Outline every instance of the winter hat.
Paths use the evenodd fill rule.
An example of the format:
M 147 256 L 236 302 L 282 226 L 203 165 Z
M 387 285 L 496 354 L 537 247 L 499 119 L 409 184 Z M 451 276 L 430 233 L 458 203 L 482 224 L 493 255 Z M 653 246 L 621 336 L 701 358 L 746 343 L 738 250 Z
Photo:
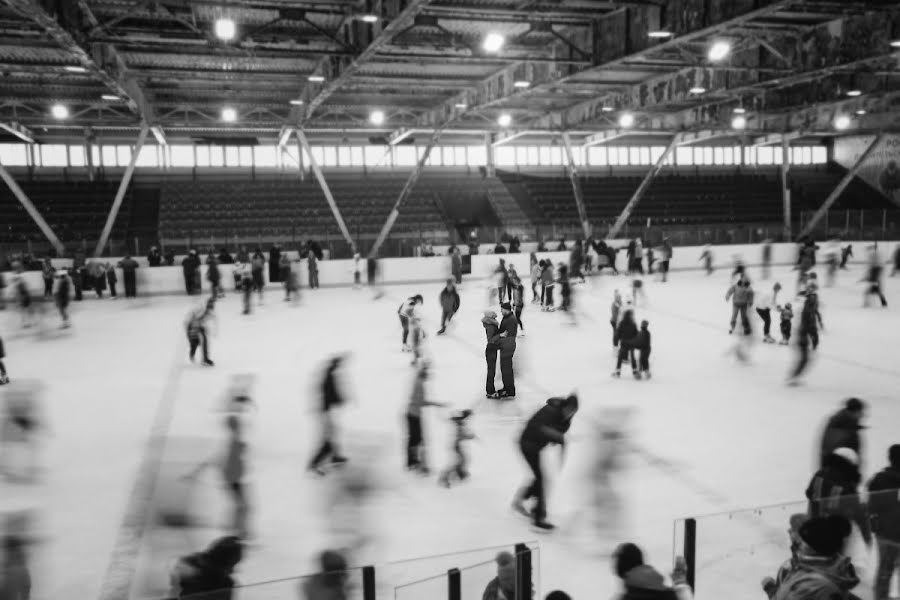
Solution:
M 844 516 L 835 516 L 812 518 L 801 526 L 799 533 L 802 540 L 816 553 L 825 556 L 831 556 L 839 553 L 843 550 L 846 538 L 850 535 L 852 529 L 849 521 Z
M 418 303 L 421 304 L 425 303 L 421 294 L 416 294 L 418 295 L 413 296 L 413 300 Z
M 889 449 L 888 455 L 891 466 L 895 468 L 900 468 L 900 444 L 893 444 Z
M 514 556 L 510 552 L 504 551 L 496 554 L 495 560 L 499 567 L 508 567 L 514 564 L 515 560 Z
M 483 314 L 485 318 L 496 318 L 497 316 L 495 311 L 490 310 L 486 310 Z
M 232 569 L 241 561 L 243 553 L 243 547 L 239 538 L 235 536 L 228 536 L 216 539 L 206 551 L 207 556 L 211 562 L 221 567 Z
M 851 464 L 858 467 L 859 465 L 859 458 L 857 452 L 849 448 L 843 447 L 838 448 L 832 452 L 833 455 L 838 456 L 842 458 Z
M 563 403 L 563 407 L 571 409 L 577 411 L 579 407 L 579 400 L 577 394 L 573 393 L 566 397 Z
M 551 592 L 546 596 L 545 600 L 571 600 L 570 596 L 564 592 L 559 590 L 556 590 Z
M 339 552 L 331 550 L 325 550 L 320 556 L 320 566 L 323 572 L 334 572 L 345 571 L 347 567 L 346 559 Z
M 501 304 L 500 307 L 503 310 L 512 310 L 510 303 L 506 302 L 505 302 Z
M 845 404 L 845 408 L 850 411 L 860 411 L 865 410 L 866 406 L 864 402 L 857 398 L 853 397 L 846 400 Z
M 635 568 L 644 564 L 643 556 L 639 547 L 632 543 L 625 543 L 618 546 L 613 554 L 614 562 L 614 570 L 618 577 L 623 579 L 628 572 Z
M 646 330 L 648 328 L 649 324 L 650 323 L 646 320 L 642 320 L 641 323 L 641 328 L 642 330 Z

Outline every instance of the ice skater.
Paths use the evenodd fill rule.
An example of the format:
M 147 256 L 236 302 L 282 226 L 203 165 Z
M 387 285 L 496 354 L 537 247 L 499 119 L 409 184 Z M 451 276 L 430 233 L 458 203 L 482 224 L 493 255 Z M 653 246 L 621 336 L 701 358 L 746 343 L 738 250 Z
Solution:
M 446 332 L 446 328 L 460 307 L 460 298 L 455 286 L 453 278 L 446 280 L 446 285 L 439 295 L 439 303 L 442 310 L 441 323 L 441 327 L 437 333 L 438 335 L 442 335 Z
M 442 403 L 426 400 L 425 382 L 428 377 L 429 368 L 427 364 L 420 364 L 414 376 L 412 389 L 406 412 L 407 435 L 406 454 L 406 468 L 422 475 L 428 475 L 430 471 L 427 459 L 426 445 L 422 423 L 423 409 L 428 406 L 446 406 Z
M 66 328 L 70 327 L 68 308 L 70 300 L 72 285 L 72 281 L 65 269 L 60 269 L 56 274 L 56 283 L 53 293 L 57 309 L 62 320 L 62 328 Z
M 412 349 L 408 342 L 410 330 L 410 321 L 417 307 L 422 305 L 424 301 L 422 295 L 418 294 L 408 298 L 400 306 L 397 312 L 402 328 L 402 348 L 403 352 L 410 352 Z
M 512 302 L 511 302 L 518 325 L 518 336 L 525 336 L 525 332 L 522 317 L 522 313 L 524 309 L 524 297 L 525 293 L 524 286 L 520 279 L 517 276 L 512 291 Z
M 359 253 L 355 253 L 353 257 L 353 289 L 361 289 L 361 274 L 360 265 L 361 257 Z
M 762 279 L 767 280 L 770 275 L 772 256 L 772 244 L 771 240 L 767 239 L 762 242 Z
M 647 300 L 647 296 L 644 290 L 644 284 L 643 280 L 639 278 L 635 278 L 632 282 L 632 301 L 635 307 L 638 305 L 638 299 L 640 298 L 642 304 L 646 306 Z
M 634 348 L 631 344 L 632 340 L 638 335 L 638 329 L 635 320 L 633 309 L 627 308 L 624 312 L 621 320 L 616 329 L 616 336 L 614 341 L 614 345 L 619 345 L 619 350 L 617 356 L 616 368 L 612 375 L 617 378 L 621 376 L 621 365 L 626 360 L 630 360 L 633 376 L 637 379 L 641 378 L 635 358 Z
M 849 258 L 853 256 L 852 244 L 849 244 L 841 249 L 841 258 L 839 268 L 842 270 L 847 270 L 847 265 Z
M 40 471 L 38 455 L 39 451 L 39 433 L 47 427 L 40 410 L 39 397 L 41 384 L 33 380 L 20 380 L 9 385 L 5 392 L 5 400 L 0 418 L 0 472 L 9 482 L 32 483 L 36 481 Z
M 628 343 L 631 347 L 639 352 L 638 365 L 638 379 L 651 379 L 649 363 L 649 358 L 651 351 L 651 335 L 649 331 L 649 324 L 647 320 L 642 320 L 640 326 L 640 330 L 634 338 Z
M 870 254 L 870 259 L 866 274 L 862 281 L 866 283 L 867 287 L 864 293 L 863 306 L 868 308 L 870 297 L 874 295 L 879 298 L 882 307 L 887 307 L 887 302 L 882 290 L 882 283 L 881 283 L 883 268 L 880 262 L 877 252 L 873 249 Z
M 550 531 L 555 527 L 547 521 L 546 493 L 541 462 L 541 451 L 550 444 L 561 445 L 564 457 L 565 443 L 565 435 L 570 428 L 573 417 L 577 413 L 579 404 L 577 395 L 571 394 L 565 398 L 557 397 L 550 398 L 529 420 L 519 440 L 519 448 L 531 472 L 533 479 L 517 491 L 512 503 L 513 510 L 531 519 L 533 525 L 539 530 Z M 534 499 L 534 503 L 530 509 L 524 504 Z
M 788 345 L 790 341 L 792 330 L 792 326 L 793 312 L 791 303 L 787 303 L 782 307 L 778 306 L 776 307 L 780 314 L 780 330 L 782 338 L 780 342 L 781 345 Z
M 0 337 L 0 385 L 4 385 L 9 383 L 9 379 L 5 365 L 3 361 L 5 357 L 5 351 L 2 337 Z
M 555 276 L 552 263 L 549 259 L 541 260 L 541 280 L 542 290 L 541 297 L 542 311 L 549 312 L 555 311 L 553 293 L 555 282 Z
M 214 366 L 213 361 L 209 358 L 208 327 L 215 318 L 214 310 L 215 306 L 215 298 L 208 298 L 203 305 L 191 311 L 188 316 L 185 324 L 187 337 L 189 342 L 189 358 L 193 363 L 198 347 L 202 346 L 203 364 L 206 366 Z
M 323 464 L 328 458 L 333 466 L 338 466 L 347 462 L 346 458 L 341 455 L 337 440 L 337 424 L 334 412 L 345 404 L 345 399 L 338 385 L 336 373 L 343 364 L 345 359 L 345 355 L 339 355 L 331 359 L 326 369 L 322 385 L 322 403 L 319 410 L 320 416 L 322 442 L 318 450 L 308 465 L 308 470 L 321 476 L 327 474 L 323 468 Z
M 468 458 L 464 448 L 467 442 L 477 438 L 468 426 L 468 421 L 472 414 L 471 410 L 466 409 L 458 412 L 451 419 L 453 426 L 453 445 L 452 449 L 454 457 L 453 464 L 442 472 L 439 478 L 439 484 L 447 488 L 451 487 L 454 481 L 462 482 L 469 477 L 468 464 Z
M 500 365 L 503 388 L 495 394 L 495 398 L 513 400 L 516 396 L 515 377 L 513 359 L 516 349 L 516 339 L 518 332 L 518 324 L 510 303 L 505 303 L 500 306 L 503 317 L 500 323 L 498 338 L 500 353 Z
M 798 359 L 788 379 L 788 385 L 798 385 L 810 362 L 811 352 L 817 350 L 819 341 L 819 328 L 821 324 L 821 315 L 819 311 L 817 288 L 816 284 L 809 284 L 804 305 L 801 311 L 797 335 Z
M 254 287 L 254 281 L 253 270 L 251 264 L 247 262 L 237 266 L 239 286 L 242 292 L 243 310 L 242 314 L 249 315 L 252 309 L 252 294 Z
M 732 300 L 732 315 L 730 321 L 729 335 L 732 334 L 736 326 L 738 316 L 740 316 L 744 335 L 750 335 L 751 328 L 748 316 L 748 310 L 753 306 L 754 294 L 750 281 L 746 274 L 742 274 L 739 280 L 730 287 L 725 297 L 725 301 Z
M 613 302 L 611 304 L 611 313 L 610 322 L 612 329 L 612 337 L 613 347 L 616 348 L 618 344 L 618 340 L 616 332 L 623 306 L 623 299 L 621 294 L 617 288 L 614 292 Z
M 572 291 L 568 266 L 564 264 L 559 264 L 557 283 L 559 287 L 561 300 L 560 309 L 568 314 L 571 310 L 571 301 Z
M 489 310 L 484 312 L 481 322 L 485 330 L 486 340 L 485 355 L 487 370 L 485 388 L 485 398 L 492 399 L 496 397 L 495 381 L 496 377 L 497 360 L 500 349 L 500 340 L 499 336 L 500 326 L 496 313 L 493 311 Z
M 775 339 L 770 334 L 772 318 L 772 309 L 777 306 L 777 297 L 781 287 L 780 283 L 776 282 L 773 287 L 771 292 L 767 292 L 762 294 L 759 301 L 756 304 L 756 311 L 763 322 L 763 331 L 764 337 L 763 341 L 766 343 L 774 343 Z

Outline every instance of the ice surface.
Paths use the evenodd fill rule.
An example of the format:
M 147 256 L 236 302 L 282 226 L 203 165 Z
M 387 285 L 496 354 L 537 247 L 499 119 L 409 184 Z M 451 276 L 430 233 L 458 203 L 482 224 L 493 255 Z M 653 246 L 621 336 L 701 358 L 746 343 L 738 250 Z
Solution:
M 1 484 L 0 510 L 32 505 L 41 511 L 34 598 L 98 598 L 153 424 L 165 399 L 172 401 L 164 479 L 203 460 L 223 444 L 221 401 L 233 373 L 256 373 L 254 396 L 258 405 L 248 434 L 253 545 L 237 576 L 242 583 L 252 583 L 310 573 L 317 553 L 336 542 L 328 520 L 332 482 L 311 477 L 303 470 L 319 438 L 314 408 L 323 360 L 335 351 L 352 351 L 342 382 L 351 401 L 340 421 L 351 461 L 362 463 L 376 446 L 378 490 L 361 518 L 376 534 L 375 542 L 354 557 L 354 562 L 381 565 L 388 561 L 525 542 L 538 536 L 507 507 L 527 472 L 514 444 L 521 422 L 482 399 L 484 374 L 482 314 L 487 302 L 484 281 L 468 281 L 461 287 L 462 305 L 447 336 L 437 337 L 439 284 L 388 286 L 386 297 L 376 302 L 367 290 L 336 289 L 304 290 L 301 306 L 292 306 L 272 292 L 250 317 L 241 316 L 238 296 L 231 294 L 218 306 L 219 323 L 211 344 L 214 369 L 188 364 L 182 318 L 198 299 L 164 298 L 147 301 L 87 301 L 74 305 L 72 330 L 39 336 L 21 330 L 12 309 L 0 314 L 10 377 L 42 379 L 50 429 L 42 456 L 47 475 L 41 486 Z M 572 327 L 562 313 L 543 313 L 530 303 L 523 314 L 527 336 L 519 340 L 517 404 L 528 415 L 549 396 L 577 389 L 582 401 L 564 463 L 557 449 L 545 453 L 550 481 L 549 512 L 562 531 L 539 537 L 541 593 L 561 587 L 575 598 L 606 598 L 617 590 L 608 555 L 620 541 L 633 541 L 665 573 L 670 569 L 674 518 L 802 499 L 823 419 L 846 397 L 858 396 L 871 404 L 863 458 L 866 477 L 884 465 L 887 446 L 898 441 L 896 342 L 900 321 L 895 309 L 861 308 L 860 268 L 842 274 L 837 287 L 820 290 L 826 329 L 805 385 L 789 389 L 784 382 L 793 355 L 791 348 L 756 343 L 749 366 L 729 355 L 727 287 L 730 273 L 674 273 L 666 285 L 647 279 L 648 306 L 637 308 L 638 319 L 648 318 L 653 338 L 652 381 L 614 380 L 609 309 L 613 288 L 628 289 L 626 277 L 598 277 L 576 288 L 579 326 Z M 401 353 L 397 305 L 412 293 L 423 293 L 433 376 L 427 385 L 431 398 L 457 408 L 474 407 L 471 480 L 450 490 L 404 471 L 404 410 L 412 378 L 408 354 Z M 133 597 L 163 594 L 174 557 L 200 549 L 225 528 L 229 505 L 212 470 L 201 476 L 194 505 L 203 523 L 194 529 L 148 531 L 139 544 Z M 608 512 L 598 522 L 587 509 L 594 491 L 589 479 L 596 420 L 623 406 L 632 408 L 627 427 L 631 448 L 613 480 Z M 447 409 L 431 408 L 424 422 L 431 466 L 437 470 L 449 461 L 450 429 Z M 471 553 L 454 564 L 433 560 L 435 572 L 482 563 L 485 553 Z M 775 275 L 791 291 L 795 274 L 779 269 Z M 730 597 L 759 597 L 756 582 Z M 889 303 L 900 301 L 890 279 L 886 284 Z M 705 546 L 702 528 L 698 540 L 708 558 L 719 550 Z M 420 574 L 392 567 L 398 580 Z

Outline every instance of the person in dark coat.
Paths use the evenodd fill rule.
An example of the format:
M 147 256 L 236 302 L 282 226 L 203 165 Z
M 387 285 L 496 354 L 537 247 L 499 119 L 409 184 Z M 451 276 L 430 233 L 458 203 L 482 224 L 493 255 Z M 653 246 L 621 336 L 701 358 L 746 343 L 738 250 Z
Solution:
M 349 573 L 346 560 L 341 553 L 331 550 L 326 550 L 319 557 L 321 571 L 309 577 L 301 578 L 301 589 L 302 597 L 306 600 L 347 600 L 351 595 L 351 587 L 348 581 Z
M 870 524 L 858 494 L 858 489 L 861 479 L 859 468 L 859 458 L 856 452 L 848 448 L 838 448 L 825 459 L 823 467 L 815 473 L 806 490 L 805 495 L 809 501 L 808 514 L 812 517 L 824 517 L 834 515 L 842 516 L 857 524 L 863 538 L 867 545 L 871 546 L 872 538 Z
M 454 248 L 451 257 L 451 272 L 457 285 L 462 282 L 462 263 L 461 254 L 459 248 Z
M 156 246 L 152 246 L 147 256 L 149 267 L 159 267 L 162 262 L 162 256 L 159 250 Z
M 336 372 L 342 365 L 345 359 L 345 355 L 338 355 L 331 359 L 326 369 L 322 385 L 322 402 L 319 410 L 322 428 L 322 442 L 317 452 L 308 465 L 309 470 L 320 475 L 326 474 L 321 465 L 329 458 L 332 465 L 338 465 L 346 463 L 347 459 L 341 455 L 336 438 L 336 424 L 334 418 L 333 410 L 344 405 L 345 400 L 338 385 Z
M 849 258 L 853 256 L 852 246 L 853 245 L 849 244 L 841 249 L 841 260 L 839 268 L 846 270 Z
M 118 264 L 118 267 L 122 269 L 126 297 L 136 297 L 136 270 L 139 265 L 130 255 L 126 255 Z
M 174 249 L 170 249 L 165 252 L 164 257 L 165 266 L 174 266 L 175 262 L 175 258 L 176 258 Z
M 269 253 L 269 261 L 268 265 L 269 269 L 269 282 L 282 282 L 285 280 L 281 278 L 280 269 L 281 250 L 279 245 L 273 245 Z
M 888 454 L 889 466 L 874 476 L 868 484 L 868 509 L 878 548 L 878 565 L 875 586 L 874 600 L 888 600 L 891 580 L 894 574 L 900 570 L 900 493 L 900 443 L 890 446 Z
M 319 287 L 318 268 L 318 258 L 313 249 L 310 249 L 307 254 L 307 260 L 309 284 L 309 289 L 316 289 Z
M 571 422 L 578 409 L 579 404 L 577 395 L 572 394 L 565 398 L 553 397 L 529 419 L 519 441 L 520 450 L 533 476 L 533 480 L 517 492 L 513 500 L 512 509 L 530 518 L 534 526 L 543 530 L 550 530 L 555 527 L 546 521 L 547 515 L 543 474 L 541 466 L 540 452 L 549 444 L 557 444 L 565 448 L 565 435 L 571 426 Z M 533 499 L 535 503 L 530 511 L 526 508 L 525 502 Z
M 215 541 L 206 551 L 181 558 L 174 568 L 171 576 L 172 584 L 172 596 L 177 599 L 200 598 L 204 600 L 231 600 L 233 596 L 233 589 L 236 585 L 233 576 L 234 569 L 243 558 L 243 545 L 237 536 L 226 536 Z
M 638 328 L 634 318 L 633 310 L 627 308 L 623 314 L 622 318 L 617 327 L 614 337 L 614 346 L 619 345 L 619 350 L 617 356 L 616 368 L 613 374 L 614 377 L 620 377 L 621 373 L 621 363 L 630 358 L 633 374 L 636 379 L 640 379 L 640 375 L 635 357 L 634 348 L 631 344 L 638 334 Z
M 632 543 L 624 543 L 617 547 L 613 554 L 614 572 L 623 581 L 625 591 L 617 600 L 678 600 L 679 596 L 675 590 L 667 586 L 662 575 L 650 565 L 645 564 L 643 554 L 639 547 Z M 676 584 L 684 585 L 684 581 L 680 581 Z
M 57 308 L 63 321 L 62 328 L 69 328 L 69 320 L 68 309 L 70 298 L 70 293 L 72 285 L 71 279 L 65 269 L 61 269 L 57 274 L 57 281 L 54 295 Z
M 218 256 L 218 262 L 223 265 L 228 264 L 234 264 L 234 260 L 226 248 L 223 247 L 220 252 Z
M 440 335 L 445 333 L 447 324 L 451 321 L 453 317 L 460 307 L 460 297 L 456 290 L 453 279 L 448 279 L 445 287 L 441 292 L 439 298 L 440 305 L 442 309 L 441 327 L 437 334 Z
M 860 424 L 865 415 L 866 405 L 861 399 L 851 398 L 845 401 L 844 407 L 830 417 L 821 437 L 819 458 L 820 468 L 824 466 L 826 458 L 838 448 L 848 448 L 860 455 L 862 450 L 861 443 L 860 431 L 866 428 Z
M 117 298 L 117 286 L 118 278 L 114 267 L 108 262 L 105 266 L 106 278 L 110 292 L 112 298 Z
M 509 302 L 504 302 L 501 306 L 502 318 L 499 331 L 500 361 L 501 376 L 504 388 L 497 392 L 497 399 L 512 399 L 516 397 L 515 378 L 513 363 L 513 358 L 516 348 L 516 339 L 518 332 L 518 322 Z
M 486 338 L 486 342 L 485 355 L 487 367 L 487 371 L 485 391 L 487 398 L 496 398 L 496 393 L 495 384 L 497 359 L 500 348 L 499 339 L 499 330 L 500 326 L 495 312 L 489 310 L 485 312 L 481 321 L 485 330 Z
M 46 257 L 42 264 L 42 273 L 44 284 L 44 299 L 51 298 L 55 272 L 50 259 Z
M 189 254 L 182 261 L 183 275 L 186 293 L 190 295 L 197 293 L 194 286 L 195 282 L 195 271 L 199 268 L 200 262 L 195 250 L 190 250 Z
M 211 253 L 207 257 L 206 263 L 207 265 L 207 272 L 206 277 L 210 284 L 211 292 L 211 296 L 217 298 L 224 297 L 224 292 L 221 283 L 221 273 L 218 264 L 217 258 Z

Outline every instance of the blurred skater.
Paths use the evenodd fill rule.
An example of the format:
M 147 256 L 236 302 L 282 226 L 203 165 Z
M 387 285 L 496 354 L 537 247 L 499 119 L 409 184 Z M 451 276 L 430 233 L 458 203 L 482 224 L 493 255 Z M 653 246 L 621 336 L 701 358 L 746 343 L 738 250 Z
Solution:
M 706 244 L 703 248 L 703 250 L 700 256 L 700 261 L 702 261 L 707 275 L 708 276 L 712 274 L 714 270 L 713 265 L 713 256 L 710 245 Z
M 243 558 L 243 546 L 241 540 L 233 535 L 216 539 L 205 551 L 185 556 L 178 560 L 170 575 L 170 597 L 176 600 L 190 600 L 194 599 L 213 600 L 231 600 L 233 596 L 233 588 L 237 585 L 233 577 L 234 570 Z
M 445 334 L 447 326 L 450 322 L 460 306 L 460 297 L 456 290 L 453 278 L 447 280 L 445 288 L 441 292 L 439 296 L 439 303 L 442 310 L 441 323 L 441 327 L 437 333 L 439 335 Z
M 808 287 L 805 301 L 800 316 L 800 320 L 797 333 L 797 340 L 798 358 L 795 366 L 787 381 L 790 386 L 799 384 L 801 375 L 805 373 L 810 361 L 810 352 L 817 350 L 819 339 L 819 327 L 821 323 L 821 318 L 818 301 L 817 286 L 813 283 Z
M 210 298 L 203 305 L 196 308 L 189 313 L 186 322 L 186 330 L 189 343 L 189 357 L 193 363 L 198 347 L 202 346 L 203 365 L 208 366 L 214 366 L 213 361 L 209 358 L 208 327 L 210 323 L 214 318 L 215 299 Z
M 649 358 L 651 351 L 651 335 L 649 331 L 649 324 L 647 320 L 643 320 L 640 325 L 640 329 L 635 337 L 628 343 L 631 347 L 639 352 L 638 367 L 638 379 L 651 379 L 649 363 Z
M 867 286 L 864 295 L 863 307 L 868 307 L 870 297 L 874 295 L 879 298 L 882 307 L 887 307 L 887 302 L 882 290 L 882 283 L 881 283 L 883 268 L 877 253 L 874 249 L 870 252 L 869 264 L 867 268 L 866 275 L 863 280 Z
M 62 269 L 57 272 L 56 283 L 54 294 L 55 302 L 62 321 L 62 328 L 67 328 L 70 326 L 68 310 L 71 295 L 72 281 L 65 269 Z
M 397 312 L 402 328 L 402 348 L 403 352 L 408 352 L 412 350 L 408 342 L 410 330 L 410 320 L 417 306 L 423 305 L 423 297 L 419 294 L 408 298 L 400 306 Z
M 116 299 L 118 298 L 117 291 L 117 286 L 118 278 L 114 267 L 110 263 L 106 263 L 105 267 L 106 279 L 110 292 L 111 298 Z
M 425 363 L 418 367 L 414 376 L 412 389 L 406 412 L 407 435 L 406 454 L 406 468 L 422 475 L 428 475 L 430 472 L 427 459 L 426 445 L 422 423 L 423 409 L 428 406 L 446 406 L 442 403 L 426 400 L 425 382 L 428 377 L 429 368 Z
M 551 260 L 547 259 L 542 261 L 541 272 L 541 279 L 542 291 L 541 295 L 542 311 L 549 312 L 555 311 L 553 295 L 555 280 L 555 276 Z
M 615 348 L 618 344 L 618 339 L 616 332 L 620 317 L 620 315 L 623 305 L 623 300 L 621 294 L 617 288 L 614 292 L 613 302 L 611 304 L 611 312 L 610 323 L 612 327 L 613 335 L 612 333 L 613 347 Z
M 19 380 L 5 387 L 2 409 L 0 416 L 0 472 L 9 482 L 30 483 L 35 482 L 40 472 L 39 459 L 39 434 L 46 429 L 46 422 L 41 410 L 39 396 L 42 385 L 36 380 Z
M 772 244 L 771 240 L 767 239 L 762 242 L 762 279 L 767 280 L 770 275 L 772 256 Z
M 736 326 L 738 315 L 740 317 L 744 335 L 750 335 L 751 328 L 748 314 L 748 310 L 753 306 L 754 294 L 749 278 L 743 273 L 740 279 L 730 287 L 725 296 L 725 301 L 732 300 L 732 315 L 730 321 L 729 335 L 732 334 Z
M 9 379 L 5 365 L 3 361 L 5 357 L 5 351 L 2 337 L 0 337 L 0 385 L 3 385 L 9 383 Z
M 236 281 L 242 294 L 243 315 L 249 315 L 252 310 L 252 294 L 254 286 L 252 268 L 249 262 L 236 264 Z
M 635 320 L 633 310 L 629 308 L 624 311 L 622 318 L 616 329 L 616 336 L 614 341 L 614 345 L 619 345 L 619 350 L 617 356 L 616 368 L 612 375 L 618 378 L 621 374 L 621 365 L 626 360 L 630 360 L 633 376 L 637 379 L 641 378 L 635 358 L 634 347 L 630 344 L 638 334 L 638 330 Z
M 42 263 L 42 274 L 44 285 L 44 298 L 48 299 L 52 296 L 52 291 L 55 274 L 55 270 L 51 262 L 50 258 L 45 258 Z
M 791 337 L 792 329 L 793 312 L 791 303 L 787 303 L 782 307 L 776 307 L 780 314 L 780 330 L 782 337 L 780 344 L 783 345 L 788 345 Z
M 847 270 L 847 265 L 849 258 L 853 256 L 852 245 L 853 244 L 849 244 L 841 249 L 841 258 L 839 268 L 843 270 Z
M 322 467 L 323 463 L 330 458 L 331 465 L 341 465 L 347 462 L 346 458 L 341 455 L 337 440 L 337 425 L 334 412 L 346 403 L 338 385 L 336 373 L 343 364 L 346 356 L 340 355 L 331 359 L 326 369 L 322 385 L 322 402 L 319 408 L 322 440 L 319 449 L 308 465 L 308 470 L 312 471 L 319 475 L 325 475 L 325 471 Z
M 512 290 L 511 302 L 518 325 L 519 331 L 518 336 L 524 336 L 525 332 L 522 317 L 522 313 L 524 309 L 524 299 L 525 293 L 524 286 L 521 280 L 517 277 L 515 280 Z
M 468 467 L 468 458 L 464 448 L 468 441 L 475 439 L 475 435 L 468 426 L 468 421 L 473 412 L 467 409 L 458 412 L 450 419 L 453 423 L 453 445 L 452 449 L 454 457 L 454 463 L 442 472 L 439 479 L 439 485 L 449 488 L 454 480 L 461 482 L 468 478 L 469 474 Z

